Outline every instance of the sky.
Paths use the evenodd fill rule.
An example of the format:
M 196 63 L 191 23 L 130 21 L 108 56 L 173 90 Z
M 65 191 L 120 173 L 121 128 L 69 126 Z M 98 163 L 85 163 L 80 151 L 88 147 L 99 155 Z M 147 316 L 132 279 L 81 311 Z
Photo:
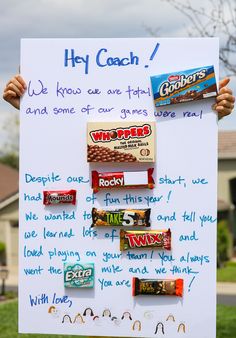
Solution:
M 21 38 L 90 38 L 143 37 L 157 36 L 164 37 L 188 37 L 188 31 L 191 30 L 191 22 L 166 1 L 160 0 L 19 0 L 0 0 L 0 39 L 1 43 L 0 58 L 0 89 L 2 93 L 7 82 L 12 77 L 18 72 L 20 61 L 20 42 Z M 0 150 L 10 138 L 11 126 L 5 131 L 5 125 L 18 113 L 8 104 L 4 100 L 0 100 L 0 126 L 1 130 L 0 141 Z M 224 130 L 236 130 L 236 111 L 230 116 L 219 122 L 219 129 Z M 198 9 L 203 8 L 208 12 L 211 0 L 188 0 Z M 230 86 L 236 94 L 236 79 L 232 77 Z M 219 75 L 224 76 L 223 68 Z

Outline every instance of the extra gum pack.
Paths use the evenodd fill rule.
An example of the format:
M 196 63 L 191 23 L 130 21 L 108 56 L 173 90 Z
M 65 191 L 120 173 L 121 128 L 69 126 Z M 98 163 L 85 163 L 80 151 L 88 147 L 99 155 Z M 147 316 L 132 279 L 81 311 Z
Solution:
M 195 68 L 193 69 L 176 72 L 154 76 L 151 76 L 151 83 L 153 94 L 155 106 L 157 107 L 171 104 L 182 103 L 190 101 L 203 99 L 211 97 L 215 97 L 217 94 L 217 89 L 214 68 L 213 66 L 204 66 L 206 67 Z

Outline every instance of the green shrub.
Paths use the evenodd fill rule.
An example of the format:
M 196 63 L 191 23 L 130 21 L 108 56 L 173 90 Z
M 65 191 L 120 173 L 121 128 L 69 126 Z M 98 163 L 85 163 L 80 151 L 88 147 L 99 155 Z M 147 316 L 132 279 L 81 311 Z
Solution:
M 218 223 L 217 230 L 217 266 L 220 267 L 230 258 L 230 252 L 232 244 L 232 237 L 228 227 L 228 224 L 226 220 L 222 220 Z
M 228 267 L 231 267 L 236 268 L 236 262 L 232 261 L 230 261 L 226 263 L 227 268 Z
M 6 263 L 6 247 L 5 243 L 1 242 L 0 243 L 0 265 L 5 265 Z
M 1 254 L 5 253 L 6 247 L 5 243 L 1 242 L 0 243 L 0 254 Z

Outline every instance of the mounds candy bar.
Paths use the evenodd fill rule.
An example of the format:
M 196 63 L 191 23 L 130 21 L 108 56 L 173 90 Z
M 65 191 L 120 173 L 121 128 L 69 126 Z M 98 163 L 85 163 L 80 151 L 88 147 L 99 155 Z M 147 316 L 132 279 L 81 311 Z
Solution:
M 172 104 L 180 103 L 212 97 L 217 95 L 217 91 L 215 75 L 214 68 L 213 66 L 207 66 L 205 67 L 195 68 L 193 69 L 176 72 L 154 76 L 151 77 L 151 82 L 154 99 L 155 106 L 157 107 L 165 105 Z
M 76 190 L 60 190 L 56 191 L 54 190 L 52 191 L 43 191 L 43 204 L 46 205 L 66 204 L 71 204 L 75 205 L 76 201 Z
M 138 231 L 130 230 L 120 230 L 120 249 L 121 251 L 129 249 L 150 248 L 158 248 L 167 250 L 171 250 L 171 233 L 170 229 L 166 230 L 136 230 Z
M 87 129 L 87 162 L 125 162 L 129 163 L 134 162 L 155 162 L 155 122 L 126 122 L 121 121 L 117 122 L 88 122 Z
M 150 225 L 150 215 L 151 209 L 128 209 L 106 210 L 100 210 L 96 208 L 92 208 L 92 227 L 97 226 L 136 226 L 149 227 Z
M 132 284 L 132 294 L 133 296 L 142 295 L 166 295 L 177 296 L 182 297 L 183 293 L 183 279 L 164 280 L 146 279 L 140 279 L 136 277 L 133 277 Z
M 64 265 L 64 285 L 65 287 L 76 288 L 93 288 L 94 286 L 94 264 L 92 263 L 75 263 L 65 262 Z
M 155 184 L 152 176 L 154 169 L 150 168 L 144 171 L 126 172 L 108 172 L 100 173 L 96 171 L 92 171 L 92 187 L 95 194 L 101 189 L 120 188 L 130 188 L 130 189 L 134 188 L 138 189 L 139 188 L 146 188 L 153 189 Z

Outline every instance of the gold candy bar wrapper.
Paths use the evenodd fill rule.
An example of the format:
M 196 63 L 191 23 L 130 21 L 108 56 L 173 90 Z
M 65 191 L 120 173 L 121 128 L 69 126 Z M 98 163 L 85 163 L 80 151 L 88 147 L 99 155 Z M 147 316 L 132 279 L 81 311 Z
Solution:
M 132 294 L 133 296 L 142 295 L 159 295 L 157 296 L 166 295 L 177 296 L 182 297 L 183 293 L 183 279 L 172 279 L 174 280 L 168 279 L 161 280 L 159 279 L 140 279 L 136 277 L 134 277 L 132 281 Z
M 150 208 L 146 209 L 126 209 L 106 210 L 94 208 L 92 210 L 92 227 L 97 226 L 95 227 L 104 226 L 124 226 L 131 227 L 135 226 L 148 227 L 150 226 L 150 214 L 151 210 Z

